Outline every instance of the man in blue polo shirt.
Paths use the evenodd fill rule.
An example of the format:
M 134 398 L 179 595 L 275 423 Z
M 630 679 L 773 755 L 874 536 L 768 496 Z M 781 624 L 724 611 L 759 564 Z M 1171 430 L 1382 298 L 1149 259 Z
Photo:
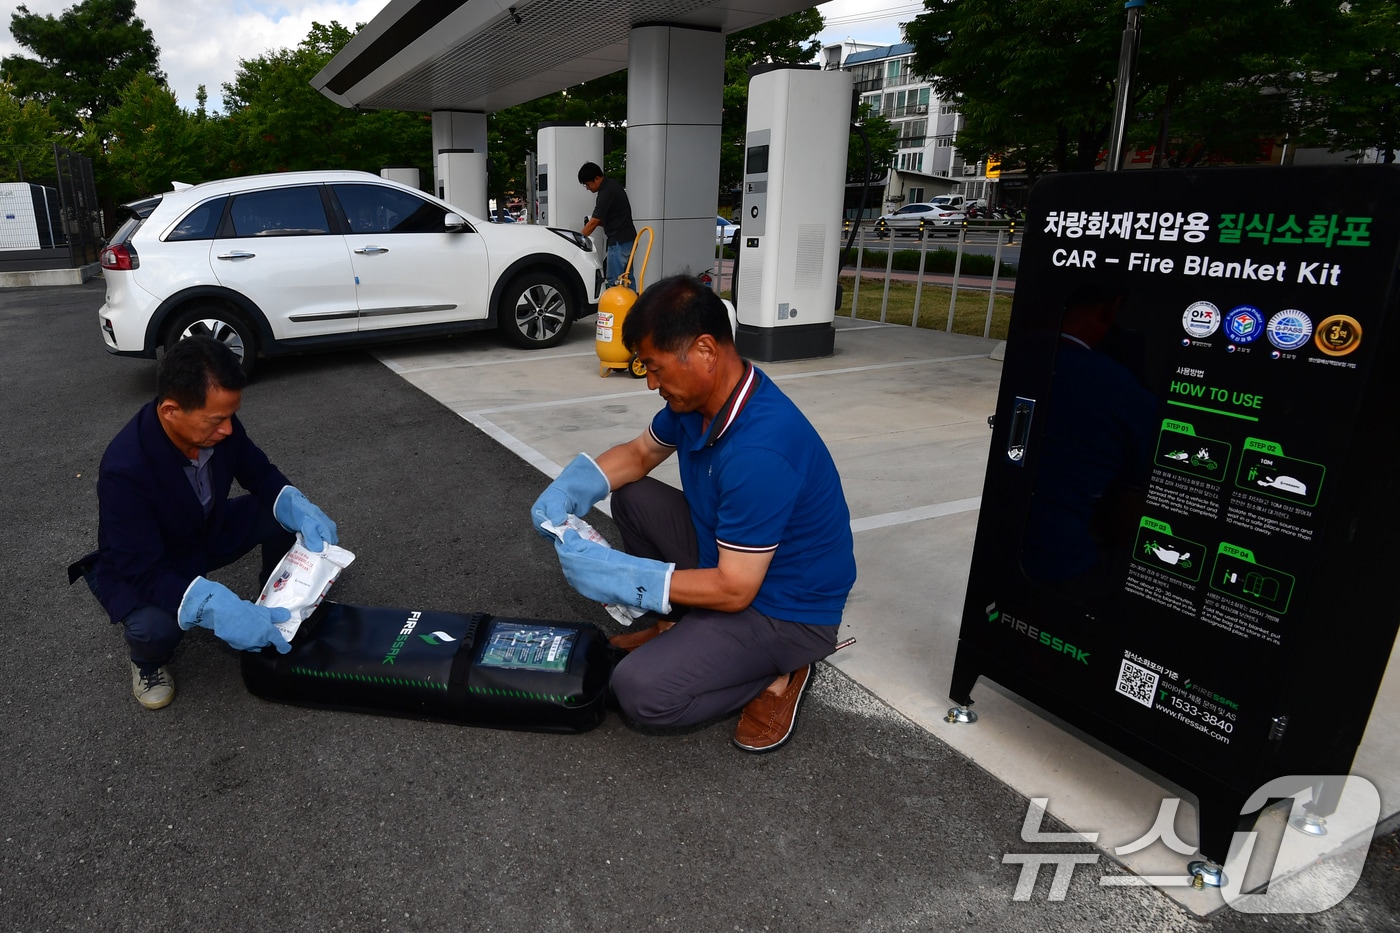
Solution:
M 531 511 L 536 526 L 561 525 L 569 514 L 582 515 L 611 492 L 613 517 L 621 533 L 623 550 L 610 550 L 567 531 L 556 545 L 565 577 L 581 594 L 605 603 L 624 604 L 678 618 L 613 640 L 631 651 L 615 668 L 611 686 L 625 716 L 647 725 L 684 727 L 743 709 L 733 742 L 750 753 L 775 750 L 789 739 L 814 663 L 833 652 L 844 606 L 856 576 L 849 512 L 834 461 L 815 429 L 768 377 L 737 354 L 727 310 L 715 294 L 693 278 L 678 275 L 649 286 L 629 312 L 623 327 L 623 342 L 646 364 L 648 383 L 667 403 L 641 435 L 592 459 L 581 453 L 540 496 Z M 675 452 L 684 491 L 647 475 Z

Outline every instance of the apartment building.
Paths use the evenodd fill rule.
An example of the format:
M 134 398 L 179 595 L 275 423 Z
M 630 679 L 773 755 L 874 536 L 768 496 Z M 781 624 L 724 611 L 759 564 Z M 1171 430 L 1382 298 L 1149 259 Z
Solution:
M 870 105 L 871 113 L 885 117 L 897 128 L 897 151 L 891 171 L 871 181 L 872 193 L 867 198 L 867 218 L 907 203 L 920 203 L 940 194 L 956 192 L 971 198 L 985 198 L 990 203 L 1000 203 L 996 173 L 988 179 L 985 163 L 965 159 L 955 144 L 962 120 L 955 101 L 939 99 L 928 79 L 916 74 L 912 69 L 913 47 L 907 43 L 879 46 L 848 41 L 823 47 L 821 67 L 852 72 L 856 91 L 862 103 Z M 861 182 L 851 179 L 857 198 L 848 198 L 847 215 L 853 217 Z M 879 188 L 879 202 L 874 204 L 874 189 Z

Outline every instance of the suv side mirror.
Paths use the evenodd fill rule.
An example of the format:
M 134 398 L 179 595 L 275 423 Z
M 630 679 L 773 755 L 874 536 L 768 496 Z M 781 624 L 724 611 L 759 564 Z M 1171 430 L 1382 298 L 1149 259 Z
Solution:
M 466 231 L 470 229 L 466 220 L 459 214 L 448 212 L 444 218 L 444 227 L 446 232 L 453 233 L 458 233 Z

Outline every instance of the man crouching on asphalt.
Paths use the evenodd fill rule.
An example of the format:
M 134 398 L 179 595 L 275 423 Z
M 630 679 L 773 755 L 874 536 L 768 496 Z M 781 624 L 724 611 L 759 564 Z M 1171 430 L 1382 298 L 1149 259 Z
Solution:
M 832 653 L 847 596 L 856 577 L 849 512 L 835 464 L 816 430 L 771 380 L 738 355 L 726 307 L 712 291 L 691 277 L 675 276 L 648 287 L 630 310 L 623 326 L 623 342 L 647 366 L 647 381 L 667 403 L 641 435 L 592 459 L 580 453 L 532 506 L 532 519 L 542 535 L 544 522 L 562 526 L 569 514 L 581 516 L 612 491 L 612 515 L 621 533 L 623 550 L 611 550 L 567 530 L 555 543 L 565 577 L 584 597 L 672 616 L 643 631 L 613 638 L 614 645 L 632 650 L 616 667 L 610 684 L 625 716 L 647 726 L 687 726 L 743 709 L 732 741 L 748 753 L 774 751 L 789 739 L 814 663 Z M 676 452 L 683 491 L 647 475 Z
M 168 349 L 159 367 L 157 395 L 113 438 L 101 461 L 97 489 L 99 504 L 99 549 L 70 567 L 70 581 L 82 575 L 115 624 L 121 622 L 130 651 L 133 694 L 145 709 L 163 708 L 174 699 L 174 682 L 166 665 L 186 630 L 196 625 L 208 628 L 237 650 L 256 650 L 270 644 L 285 654 L 290 647 L 274 624 L 290 618 L 287 609 L 257 606 L 203 575 L 231 563 L 261 544 L 263 583 L 301 532 L 307 549 L 319 552 L 325 542 L 337 544 L 336 525 L 289 482 L 248 437 L 237 416 L 246 379 L 232 350 L 209 337 L 190 337 Z M 250 495 L 228 498 L 234 478 Z

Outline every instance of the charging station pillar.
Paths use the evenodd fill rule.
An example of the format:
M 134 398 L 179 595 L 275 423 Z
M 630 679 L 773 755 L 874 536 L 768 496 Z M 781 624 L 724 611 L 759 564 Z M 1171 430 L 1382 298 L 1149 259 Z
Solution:
M 699 274 L 715 265 L 715 212 L 718 197 L 720 136 L 723 107 L 725 37 L 717 31 L 652 24 L 631 29 L 628 42 L 628 116 L 626 186 L 636 228 L 651 227 L 656 236 L 647 271 L 647 281 L 679 273 Z
M 750 72 L 738 290 L 736 345 L 743 356 L 764 361 L 826 357 L 834 351 L 834 327 L 839 249 L 853 79 L 849 72 L 819 70 L 814 66 L 756 66 Z
M 580 231 L 595 206 L 596 196 L 578 182 L 578 170 L 586 161 L 603 165 L 604 131 L 601 126 L 557 122 L 540 124 L 537 133 L 536 188 L 538 207 L 537 223 Z M 594 235 L 595 248 L 602 252 L 605 242 L 600 228 Z
M 438 197 L 482 220 L 488 218 L 487 175 L 487 131 L 486 114 L 477 112 L 439 110 L 432 113 L 432 136 L 435 177 L 434 189 Z
M 383 166 L 380 171 L 380 177 L 385 179 L 395 181 L 416 188 L 421 188 L 420 170 L 415 166 L 396 165 L 392 166 Z
M 469 150 L 441 150 L 437 156 L 437 195 L 443 200 L 476 218 L 484 220 L 489 217 L 486 177 L 486 153 Z

